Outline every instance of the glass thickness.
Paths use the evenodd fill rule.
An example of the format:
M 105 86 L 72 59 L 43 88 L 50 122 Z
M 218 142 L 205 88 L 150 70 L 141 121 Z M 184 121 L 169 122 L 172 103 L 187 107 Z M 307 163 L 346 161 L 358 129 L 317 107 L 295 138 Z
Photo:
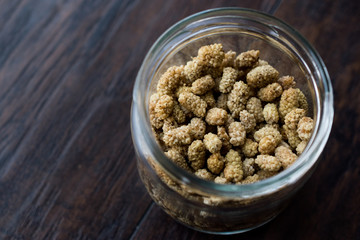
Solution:
M 333 119 L 333 94 L 330 79 L 325 66 L 319 55 L 301 35 L 285 23 L 269 15 L 249 9 L 231 8 L 222 8 L 209 10 L 195 14 L 177 23 L 165 32 L 154 44 L 146 56 L 138 73 L 134 87 L 131 114 L 131 127 L 133 140 L 136 151 L 138 168 L 140 176 L 151 197 L 171 216 L 176 220 L 192 228 L 202 231 L 220 234 L 231 234 L 250 230 L 271 220 L 284 208 L 289 200 L 305 182 L 314 170 L 329 136 Z M 157 81 L 161 75 L 169 66 L 185 64 L 191 56 L 195 56 L 199 47 L 213 43 L 222 43 L 225 49 L 240 52 L 250 49 L 259 49 L 261 53 L 261 58 L 266 60 L 284 75 L 293 75 L 297 81 L 297 85 L 305 94 L 310 104 L 310 112 L 316 123 L 312 137 L 303 153 L 292 166 L 273 177 L 249 185 L 222 185 L 200 179 L 178 167 L 173 162 L 168 160 L 153 136 L 149 120 L 148 107 L 149 98 L 156 88 Z

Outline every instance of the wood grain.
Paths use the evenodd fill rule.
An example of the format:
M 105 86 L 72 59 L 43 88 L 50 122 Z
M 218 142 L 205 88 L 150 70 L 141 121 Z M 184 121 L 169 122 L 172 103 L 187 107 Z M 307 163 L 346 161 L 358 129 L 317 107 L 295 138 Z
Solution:
M 359 148 L 360 144 L 360 100 L 359 96 L 360 54 L 360 2 L 351 0 L 337 1 L 262 1 L 258 0 L 234 1 L 174 1 L 156 0 L 152 1 L 136 0 L 107 1 L 95 0 L 0 0 L 0 239 L 226 239 L 222 237 L 196 232 L 177 223 L 160 210 L 151 200 L 141 182 L 137 172 L 129 125 L 129 116 L 133 85 L 137 72 L 146 53 L 156 39 L 171 25 L 189 15 L 209 8 L 231 6 L 254 8 L 273 14 L 292 25 L 312 43 L 323 58 L 331 76 L 335 94 L 335 116 L 333 130 L 316 173 L 298 194 L 288 208 L 273 221 L 260 228 L 245 234 L 225 238 L 274 239 L 280 238 L 303 239 L 360 239 L 360 192 L 358 185 L 360 178 Z

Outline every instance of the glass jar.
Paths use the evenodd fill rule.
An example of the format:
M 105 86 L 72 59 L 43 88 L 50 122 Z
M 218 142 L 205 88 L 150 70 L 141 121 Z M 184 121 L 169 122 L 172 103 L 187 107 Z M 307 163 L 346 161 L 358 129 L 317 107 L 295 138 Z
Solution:
M 133 100 L 131 112 L 131 126 L 133 142 L 136 150 L 138 168 L 141 179 L 153 200 L 166 212 L 176 220 L 191 228 L 206 232 L 222 234 L 230 234 L 244 232 L 259 226 L 269 221 L 279 214 L 286 206 L 288 201 L 307 180 L 315 168 L 329 136 L 333 120 L 333 94 L 329 75 L 323 62 L 318 54 L 303 37 L 288 25 L 270 15 L 247 9 L 233 8 L 221 8 L 204 11 L 188 17 L 177 23 L 165 32 L 155 43 L 147 54 L 138 73 L 133 92 Z M 155 91 L 157 82 L 162 73 L 169 67 L 175 65 L 182 65 L 197 55 L 197 51 L 201 46 L 221 42 L 225 50 L 233 50 L 237 53 L 251 49 L 260 49 L 260 58 L 267 61 L 279 71 L 281 75 L 291 75 L 295 77 L 298 86 L 305 94 L 309 103 L 309 112 L 315 120 L 315 126 L 312 136 L 306 148 L 299 158 L 289 168 L 270 178 L 255 183 L 244 185 L 218 184 L 201 179 L 177 166 L 165 156 L 161 148 L 157 143 L 151 129 L 148 106 L 150 96 Z

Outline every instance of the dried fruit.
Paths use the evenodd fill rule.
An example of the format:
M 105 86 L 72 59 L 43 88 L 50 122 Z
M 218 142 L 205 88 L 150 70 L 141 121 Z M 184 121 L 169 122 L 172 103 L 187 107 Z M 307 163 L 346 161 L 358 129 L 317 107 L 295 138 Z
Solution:
M 166 156 L 181 168 L 194 173 L 198 177 L 221 184 L 250 184 L 273 176 L 280 171 L 289 167 L 304 150 L 313 132 L 314 122 L 311 118 L 306 116 L 308 109 L 306 97 L 302 91 L 295 86 L 294 76 L 283 76 L 279 78 L 279 72 L 267 62 L 259 58 L 261 51 L 253 50 L 241 53 L 237 57 L 235 52 L 231 50 L 225 53 L 221 44 L 212 44 L 200 48 L 197 55 L 183 66 L 172 66 L 161 76 L 157 85 L 157 92 L 151 95 L 149 102 L 149 116 L 151 125 L 156 138 L 164 150 Z

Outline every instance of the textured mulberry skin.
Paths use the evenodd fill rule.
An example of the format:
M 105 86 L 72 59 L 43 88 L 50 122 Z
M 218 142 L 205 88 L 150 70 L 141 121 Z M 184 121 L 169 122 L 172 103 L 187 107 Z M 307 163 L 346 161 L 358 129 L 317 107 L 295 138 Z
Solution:
M 299 107 L 302 109 L 304 109 L 307 114 L 308 108 L 308 103 L 305 95 L 304 94 L 301 90 L 297 88 L 298 96 Z
M 263 122 L 264 121 L 263 110 L 261 102 L 261 100 L 255 97 L 251 97 L 248 101 L 246 105 L 246 109 L 248 112 L 253 114 L 255 118 L 257 123 Z
M 254 139 L 258 142 L 260 142 L 261 139 L 267 136 L 272 136 L 275 140 L 277 144 L 281 142 L 282 138 L 282 136 L 279 131 L 275 128 L 266 126 L 260 129 L 254 133 Z
M 191 83 L 195 81 L 197 79 L 201 77 L 204 67 L 202 61 L 197 58 L 195 58 L 191 61 L 187 62 L 187 63 L 184 68 L 184 76 L 186 77 L 187 81 L 187 83 Z
M 256 159 L 255 158 L 255 163 L 262 169 L 268 171 L 278 171 L 281 167 L 281 163 L 278 158 L 268 155 L 258 155 Z
M 165 119 L 164 122 L 162 129 L 164 133 L 169 131 L 178 127 L 178 125 L 174 118 L 173 117 L 169 117 Z
M 226 184 L 231 183 L 224 177 L 217 176 L 214 180 L 215 183 L 220 184 Z
M 283 125 L 283 128 L 286 135 L 287 140 L 290 146 L 294 149 L 296 149 L 296 148 L 301 141 L 301 139 L 299 137 L 296 129 L 290 129 L 287 125 Z
M 250 139 L 246 139 L 245 143 L 242 147 L 242 151 L 245 156 L 248 157 L 255 157 L 258 152 L 258 143 Z
M 192 118 L 189 124 L 189 128 L 190 134 L 194 139 L 203 139 L 204 136 L 206 131 L 206 124 L 202 119 L 198 118 Z
M 277 123 L 279 120 L 279 115 L 276 104 L 272 103 L 269 103 L 265 105 L 263 111 L 263 115 L 266 122 L 270 124 Z
M 227 52 L 226 51 L 223 62 L 222 64 L 223 68 L 230 67 L 234 67 L 236 55 L 236 52 L 231 50 Z
M 193 113 L 198 117 L 204 117 L 206 113 L 207 103 L 198 96 L 192 93 L 184 92 L 186 93 L 181 93 L 178 100 L 180 104 Z
M 218 108 L 213 108 L 209 110 L 208 111 L 206 117 L 206 122 L 211 125 L 224 125 L 227 120 L 228 116 L 228 114 L 224 109 Z
M 297 132 L 300 139 L 304 141 L 308 141 L 310 138 L 313 130 L 314 124 L 312 119 L 308 117 L 302 117 L 299 122 L 298 125 Z
M 281 119 L 284 119 L 287 114 L 296 108 L 300 108 L 305 110 L 305 115 L 308 109 L 308 106 L 306 98 L 302 91 L 299 89 L 290 88 L 286 90 L 285 90 L 281 96 L 281 98 L 279 104 L 279 112 Z
M 242 167 L 243 165 L 243 177 L 245 178 L 249 176 L 252 176 L 254 174 L 255 170 L 255 159 L 253 158 L 246 158 L 243 162 Z
M 216 153 L 220 151 L 222 146 L 222 142 L 217 135 L 216 135 L 212 133 L 209 133 L 204 136 L 204 143 L 207 150 L 212 153 Z
M 175 102 L 172 114 L 173 117 L 175 118 L 176 122 L 180 124 L 185 122 L 186 120 L 186 114 L 182 109 L 178 103 L 179 102 Z
M 172 97 L 168 95 L 162 95 L 157 102 L 155 108 L 155 116 L 161 120 L 163 120 L 170 116 L 173 110 L 175 104 Z
M 219 154 L 221 153 L 213 153 L 207 160 L 207 166 L 211 173 L 212 172 L 214 174 L 218 174 L 223 170 L 225 163 L 224 158 Z
M 174 146 L 179 145 L 190 144 L 192 141 L 191 134 L 190 136 L 190 131 L 188 126 L 182 126 L 177 128 L 167 131 L 169 132 L 164 133 L 164 137 L 163 140 L 167 146 Z
M 211 76 L 212 75 L 207 75 L 205 76 L 200 78 L 196 80 L 192 83 L 191 91 L 195 94 L 198 95 L 202 95 L 209 91 L 210 90 L 215 86 L 215 82 Z
M 259 141 L 259 145 L 258 149 L 260 153 L 265 155 L 268 154 L 272 154 L 274 151 L 277 145 L 277 143 L 275 139 L 272 135 L 268 135 L 270 136 L 266 136 Z
M 232 90 L 235 83 L 238 75 L 238 71 L 236 69 L 229 67 L 223 69 L 223 74 L 221 80 L 219 84 L 219 91 L 222 93 L 228 93 Z
M 225 54 L 223 50 L 222 44 L 211 44 L 213 45 L 208 45 L 201 47 L 198 51 L 198 58 L 206 67 L 215 68 L 219 67 L 221 66 L 225 56 Z
M 306 147 L 308 143 L 309 142 L 304 140 L 298 144 L 296 148 L 296 151 L 298 155 L 302 154 Z
M 246 132 L 248 133 L 254 130 L 254 129 L 256 125 L 256 120 L 254 115 L 245 110 L 244 110 L 240 112 L 240 119 L 241 123 L 245 128 Z
M 268 85 L 269 84 L 273 83 L 278 80 L 279 73 L 276 69 L 269 65 L 265 65 L 263 66 L 259 66 L 253 69 L 248 73 L 246 77 L 247 83 L 250 87 L 257 88 L 262 88 Z
M 205 101 L 207 105 L 207 109 L 210 109 L 215 107 L 216 105 L 216 101 L 212 92 L 213 91 L 208 91 L 208 92 L 201 96 L 200 97 L 201 99 Z
M 149 101 L 149 110 L 150 112 L 154 112 L 155 110 L 156 105 L 158 101 L 159 100 L 161 95 L 159 93 L 155 93 L 151 95 Z
M 222 147 L 221 152 L 228 152 L 232 147 L 231 143 L 230 142 L 230 138 L 226 131 L 226 128 L 223 126 L 217 126 L 217 134 L 219 138 L 222 142 Z
M 224 176 L 227 180 L 227 181 L 236 183 L 241 181 L 243 177 L 242 163 L 241 158 L 238 152 L 236 151 L 231 149 L 226 155 L 225 157 L 225 161 Z
M 231 123 L 228 130 L 230 138 L 230 143 L 234 146 L 240 146 L 244 144 L 245 143 L 246 135 L 246 131 L 244 126 L 239 122 L 234 122 L 232 123 Z
M 248 85 L 241 81 L 235 83 L 233 88 L 231 92 L 229 93 L 228 97 L 227 106 L 231 113 L 233 118 L 238 118 L 241 111 L 245 109 L 245 106 L 249 97 L 249 93 L 250 87 L 249 89 Z
M 285 169 L 289 167 L 297 158 L 297 155 L 293 153 L 290 149 L 283 146 L 280 146 L 275 149 L 275 157 L 280 161 L 283 168 Z
M 253 66 L 257 63 L 259 59 L 260 51 L 258 50 L 251 50 L 241 53 L 236 57 L 235 64 L 237 68 L 248 68 Z
M 187 164 L 186 160 L 185 159 L 177 150 L 171 149 L 164 153 L 170 159 L 177 165 L 182 168 L 186 170 L 191 171 L 191 170 Z
M 198 170 L 204 167 L 205 166 L 206 156 L 206 149 L 204 143 L 200 140 L 196 140 L 192 142 L 188 149 L 188 158 L 191 166 L 194 170 Z
M 260 100 L 267 102 L 272 102 L 282 94 L 283 90 L 280 84 L 275 82 L 275 83 L 270 84 L 265 87 L 260 89 L 258 92 L 258 96 Z
M 217 108 L 221 108 L 227 111 L 228 110 L 227 103 L 228 98 L 228 94 L 221 93 L 217 99 L 216 106 Z
M 299 107 L 298 97 L 298 93 L 296 89 L 292 88 L 288 88 L 290 89 L 285 90 L 281 96 L 280 102 L 279 105 L 279 112 L 281 119 L 284 119 L 287 114 L 294 109 Z
M 185 77 L 184 72 L 184 66 L 175 66 L 171 67 L 161 76 L 157 85 L 157 93 L 161 95 L 172 95 L 176 88 L 183 82 Z
M 152 94 L 149 100 L 149 114 L 150 122 L 153 128 L 158 129 L 162 128 L 163 124 L 163 120 L 159 119 L 156 115 L 155 111 L 156 105 L 159 100 L 161 95 L 157 93 L 153 93 L 155 94 Z
M 296 84 L 295 80 L 294 82 L 294 77 L 292 76 L 283 76 L 278 79 L 278 83 L 281 85 L 284 90 L 291 88 L 294 88 Z
M 285 125 L 287 125 L 289 129 L 297 129 L 298 123 L 302 117 L 304 117 L 306 113 L 304 109 L 296 108 L 286 114 L 284 122 L 285 122 Z
M 251 176 L 248 176 L 243 180 L 239 183 L 241 184 L 249 184 L 257 182 L 260 180 L 259 176 L 256 174 L 255 174 Z
M 156 117 L 157 116 L 153 113 L 150 113 L 150 122 L 153 128 L 154 127 L 155 129 L 159 129 L 163 127 L 164 121 Z
M 263 180 L 271 177 L 277 174 L 279 172 L 275 171 L 260 170 L 258 171 L 257 172 L 258 177 L 259 175 L 259 180 Z
M 185 86 L 180 86 L 175 92 L 175 97 L 178 98 L 179 98 L 180 94 L 183 93 L 187 92 L 189 93 L 193 92 L 191 91 L 191 87 Z
M 196 176 L 205 180 L 211 181 L 214 180 L 215 176 L 210 172 L 206 169 L 198 169 L 195 173 Z

